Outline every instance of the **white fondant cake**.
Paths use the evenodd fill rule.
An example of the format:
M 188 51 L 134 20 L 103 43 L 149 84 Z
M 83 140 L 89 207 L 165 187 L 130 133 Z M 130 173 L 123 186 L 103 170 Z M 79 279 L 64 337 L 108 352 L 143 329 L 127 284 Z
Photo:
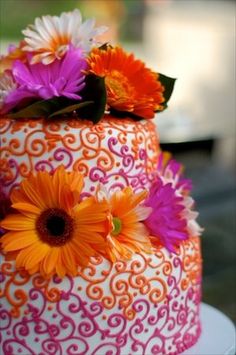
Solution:
M 155 125 L 150 119 L 158 112 L 166 108 L 174 85 L 174 80 L 151 70 L 121 48 L 99 43 L 97 37 L 103 33 L 104 28 L 94 28 L 94 21 L 89 20 L 83 23 L 79 10 L 59 16 L 45 16 L 23 31 L 24 40 L 16 47 L 11 46 L 7 55 L 0 58 L 0 317 L 0 353 L 4 355 L 50 355 L 79 354 L 83 355 L 179 354 L 197 342 L 201 331 L 199 308 L 201 300 L 201 270 L 202 266 L 200 242 L 201 229 L 196 222 L 197 213 L 193 209 L 194 203 L 190 195 L 191 183 L 183 177 L 181 165 L 161 151 Z

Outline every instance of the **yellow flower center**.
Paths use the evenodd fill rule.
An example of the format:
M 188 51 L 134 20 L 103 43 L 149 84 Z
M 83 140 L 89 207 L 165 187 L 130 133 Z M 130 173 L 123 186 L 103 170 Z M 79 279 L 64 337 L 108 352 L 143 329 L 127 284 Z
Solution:
M 113 229 L 111 233 L 114 237 L 115 236 L 119 235 L 122 229 L 122 220 L 121 222 L 120 218 L 116 217 L 113 217 L 112 224 L 113 222 Z
M 110 72 L 109 72 L 105 78 L 105 82 L 107 87 L 111 92 L 114 95 L 120 99 L 118 100 L 130 98 L 134 95 L 134 91 L 128 79 L 121 73 L 115 70 L 114 70 Z
M 51 208 L 44 211 L 39 217 L 36 222 L 36 229 L 41 240 L 46 243 L 52 246 L 61 246 L 67 243 L 71 238 L 73 230 L 73 220 L 64 210 L 56 208 Z

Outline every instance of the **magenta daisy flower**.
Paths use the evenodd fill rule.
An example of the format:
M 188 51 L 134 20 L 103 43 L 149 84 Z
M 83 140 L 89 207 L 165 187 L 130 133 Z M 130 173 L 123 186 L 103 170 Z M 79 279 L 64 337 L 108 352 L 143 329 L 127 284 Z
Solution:
M 84 80 L 85 76 L 84 71 L 87 67 L 87 63 L 82 53 L 81 49 L 70 48 L 70 49 L 62 60 L 55 60 L 52 64 L 46 65 L 39 63 L 33 65 L 16 60 L 13 65 L 12 72 L 13 77 L 18 86 L 15 90 L 11 91 L 5 99 L 6 110 L 8 111 L 19 104 L 23 100 L 28 98 L 49 99 L 55 97 L 59 97 L 63 96 L 72 99 L 81 99 L 79 92 L 84 88 L 85 84 Z
M 175 252 L 176 246 L 177 248 L 181 241 L 188 238 L 187 226 L 187 222 L 183 215 L 185 209 L 183 197 L 177 196 L 176 192 L 171 183 L 164 184 L 160 178 L 158 178 L 151 187 L 149 196 L 145 202 L 145 206 L 152 207 L 152 211 L 151 213 L 144 222 L 150 232 L 150 235 L 157 237 L 157 241 L 164 245 L 170 252 Z
M 173 159 L 172 158 L 170 153 L 166 152 L 162 152 L 159 157 L 158 163 L 157 170 L 158 177 L 162 180 L 164 184 L 170 183 L 175 190 L 177 195 L 183 198 L 182 203 L 185 207 L 181 215 L 187 222 L 187 229 L 188 235 L 194 236 L 198 236 L 202 234 L 203 230 L 196 220 L 198 216 L 198 212 L 193 210 L 195 204 L 193 199 L 189 195 L 192 188 L 192 184 L 191 180 L 184 177 L 183 172 L 183 165 Z

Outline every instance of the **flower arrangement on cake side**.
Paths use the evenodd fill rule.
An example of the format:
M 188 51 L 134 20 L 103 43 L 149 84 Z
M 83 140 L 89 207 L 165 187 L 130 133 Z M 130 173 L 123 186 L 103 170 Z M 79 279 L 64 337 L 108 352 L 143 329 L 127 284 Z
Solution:
M 149 193 L 145 190 L 135 194 L 130 186 L 109 196 L 103 186 L 98 188 L 95 195 L 80 200 L 80 195 L 83 188 L 83 178 L 81 174 L 76 172 L 66 172 L 63 165 L 56 169 L 53 174 L 43 171 L 33 174 L 29 178 L 22 181 L 19 188 L 14 190 L 11 194 L 11 213 L 7 214 L 0 224 L 5 231 L 0 240 L 3 250 L 7 255 L 7 260 L 16 260 L 16 267 L 27 270 L 31 275 L 39 271 L 43 277 L 48 277 L 55 274 L 61 277 L 68 275 L 76 276 L 79 265 L 83 267 L 89 264 L 89 258 L 101 253 L 106 258 L 114 262 L 123 258 L 128 260 L 136 252 L 152 253 L 152 246 L 164 246 L 171 252 L 177 253 L 179 245 L 191 235 L 196 236 L 200 234 L 201 229 L 195 220 L 198 214 L 192 210 L 194 203 L 189 194 L 189 187 L 182 178 L 179 168 L 174 161 L 170 160 L 164 168 L 168 173 L 168 183 L 158 173 Z
M 30 274 L 39 273 L 46 278 L 56 274 L 60 277 L 67 275 L 77 276 L 78 268 L 88 266 L 90 258 L 99 254 L 112 262 L 122 259 L 129 259 L 136 252 L 152 253 L 153 247 L 164 246 L 169 252 L 178 253 L 179 244 L 190 236 L 199 236 L 202 230 L 196 222 L 197 212 L 193 211 L 194 202 L 190 196 L 191 183 L 183 177 L 182 166 L 173 160 L 167 153 L 160 154 L 151 189 L 136 193 L 128 186 L 109 195 L 105 187 L 100 184 L 92 196 L 80 198 L 83 188 L 83 175 L 76 171 L 67 171 L 62 164 L 52 172 L 40 171 L 33 173 L 22 181 L 10 194 L 10 201 L 1 194 L 2 206 L 1 237 L 0 241 L 2 249 L 8 260 L 15 260 L 16 268 L 25 270 Z M 0 58 L 0 115 L 16 120 L 23 118 L 43 118 L 50 120 L 57 118 L 74 118 L 90 120 L 97 124 L 108 113 L 119 119 L 128 117 L 134 120 L 149 119 L 153 118 L 156 112 L 164 110 L 171 95 L 175 80 L 161 74 L 153 72 L 131 54 L 126 53 L 122 48 L 99 42 L 99 36 L 106 30 L 104 27 L 96 28 L 93 19 L 83 22 L 79 10 L 57 16 L 44 16 L 22 32 L 25 37 L 17 47 L 11 46 L 8 54 Z

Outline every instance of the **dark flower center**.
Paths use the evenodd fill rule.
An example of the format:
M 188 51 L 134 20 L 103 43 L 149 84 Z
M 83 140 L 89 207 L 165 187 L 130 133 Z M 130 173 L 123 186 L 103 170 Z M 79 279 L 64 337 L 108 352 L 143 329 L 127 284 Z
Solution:
M 73 231 L 73 220 L 64 210 L 55 208 L 50 208 L 52 209 L 45 210 L 39 217 L 36 223 L 36 228 L 39 236 L 42 241 L 52 246 L 61 246 L 67 243 L 71 239 Z
M 46 226 L 49 232 L 52 236 L 60 236 L 64 234 L 66 224 L 65 219 L 61 218 L 61 216 L 51 216 L 47 221 L 47 222 Z

